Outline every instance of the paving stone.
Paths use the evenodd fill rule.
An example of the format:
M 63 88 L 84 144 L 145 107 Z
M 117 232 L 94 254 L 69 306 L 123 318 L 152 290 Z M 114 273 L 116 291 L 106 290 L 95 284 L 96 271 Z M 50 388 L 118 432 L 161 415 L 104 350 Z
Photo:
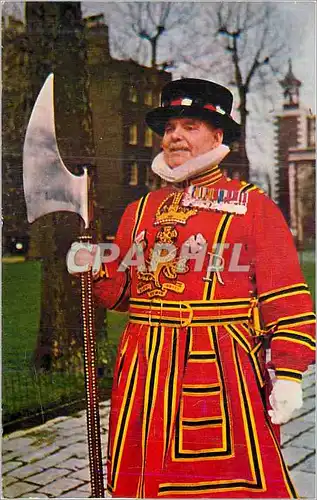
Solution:
M 49 447 L 54 446 L 58 449 L 58 447 L 55 442 L 57 438 L 57 434 L 55 432 L 51 432 L 53 433 L 48 434 L 43 438 L 40 433 L 36 436 L 34 436 L 34 442 L 32 446 L 33 450 L 38 450 Z
M 63 478 L 55 481 L 49 484 L 38 490 L 41 493 L 51 495 L 55 498 L 58 498 L 63 494 L 70 490 L 77 488 L 82 482 L 79 480 L 68 478 Z
M 59 466 L 61 462 L 65 461 L 66 459 L 70 458 L 71 454 L 68 447 L 63 450 L 59 450 L 58 452 L 43 458 L 37 462 L 43 469 L 51 467 L 58 465 Z
M 102 444 L 107 445 L 108 441 L 108 435 L 105 435 L 101 434 L 101 443 L 104 443 Z
M 9 473 L 10 476 L 20 479 L 22 479 L 26 478 L 31 475 L 39 473 L 43 471 L 43 467 L 42 467 L 37 463 L 35 464 L 31 464 L 20 467 L 10 472 Z
M 301 418 L 301 420 L 305 422 L 309 422 L 311 424 L 315 424 L 316 420 L 316 412 L 314 411 L 312 411 Z
M 74 435 L 75 430 L 70 428 L 60 428 L 62 429 L 58 429 L 57 438 L 64 439 L 64 438 L 73 437 Z M 78 428 L 76 429 L 77 433 L 83 435 L 81 436 L 86 436 L 87 432 L 86 427 L 83 426 L 82 428 Z
M 20 498 L 24 496 L 25 498 L 25 494 L 29 492 L 33 491 L 37 489 L 37 486 L 29 483 L 18 481 L 17 482 L 7 487 L 3 493 L 4 494 L 4 498 Z
M 88 466 L 88 460 L 86 459 L 71 458 L 65 461 L 60 464 L 60 467 L 63 468 L 69 469 L 73 471 L 75 470 L 79 470 Z
M 316 459 L 315 455 L 312 455 L 312 456 L 305 460 L 305 461 L 294 468 L 295 471 L 299 470 L 301 471 L 310 473 L 315 474 L 316 470 Z
M 283 432 L 281 432 L 281 444 L 284 444 L 289 441 L 293 439 L 295 437 L 289 434 L 287 434 Z
M 35 475 L 28 477 L 28 481 L 31 482 L 35 483 L 39 485 L 46 485 L 57 479 L 68 475 L 70 471 L 66 469 L 50 468 L 46 470 L 45 471 Z
M 79 426 L 82 425 L 80 418 L 76 419 L 72 418 L 69 418 L 64 421 L 57 423 L 55 427 L 57 429 L 70 429 L 74 430 L 74 428 Z
M 48 498 L 48 496 L 42 493 L 34 492 L 36 493 L 31 493 L 27 495 L 27 498 L 32 499 L 44 498 Z
M 54 444 L 60 448 L 64 448 L 69 445 L 75 444 L 79 442 L 83 442 L 87 443 L 87 439 L 85 435 L 81 434 L 74 434 L 71 436 L 61 437 L 57 439 L 54 443 Z
M 84 409 L 79 411 L 74 415 L 77 417 L 86 417 L 86 409 Z
M 54 427 L 48 427 L 40 426 L 42 427 L 37 427 L 33 428 L 33 432 L 29 433 L 27 437 L 32 438 L 33 441 L 32 446 L 40 440 L 41 441 L 48 444 L 47 442 L 55 437 L 56 433 L 56 431 Z
M 299 420 L 295 420 L 282 425 L 281 430 L 282 434 L 293 435 L 298 435 L 298 434 L 307 430 L 313 427 L 311 423 L 310 422 L 306 422 L 301 419 Z
M 296 488 L 299 494 L 299 498 L 305 498 L 314 499 L 316 498 L 315 494 L 316 492 L 315 475 L 313 474 L 303 472 L 295 470 L 291 472 L 291 476 L 294 482 Z
M 90 496 L 91 492 L 91 487 L 90 483 L 85 483 L 83 484 L 77 489 L 83 492 L 86 496 Z M 105 483 L 106 485 L 106 482 Z
M 74 472 L 67 477 L 69 477 L 77 479 L 81 479 L 81 480 L 89 482 L 90 480 L 90 474 L 89 467 L 87 467 L 85 468 Z
M 101 402 L 100 403 L 100 407 L 110 407 L 111 403 L 111 401 L 112 400 L 108 399 L 106 400 L 105 400 Z
M 23 465 L 22 462 L 18 461 L 11 461 L 4 463 L 1 468 L 3 474 L 15 469 Z
M 313 450 L 315 449 L 315 433 L 313 430 L 311 431 L 306 432 L 298 437 L 294 438 L 290 443 L 291 446 L 303 448 L 307 448 Z
M 2 445 L 2 450 L 5 451 L 20 451 L 24 448 L 29 446 L 32 444 L 33 440 L 32 438 L 24 437 L 14 439 L 14 438 L 7 436 L 3 438 Z
M 108 420 L 109 419 L 110 409 L 111 408 L 104 408 L 100 409 L 100 416 L 101 418 L 106 420 L 106 419 Z
M 6 452 L 2 454 L 2 463 L 9 462 L 7 461 L 12 461 L 14 459 L 19 456 L 19 452 L 20 451 L 16 450 L 11 452 Z
M 17 461 L 28 462 L 28 457 L 34 454 L 37 450 L 31 447 L 26 447 L 21 450 L 17 450 L 15 459 L 19 460 Z M 9 460 L 12 461 L 13 459 Z M 9 453 L 11 453 L 10 451 Z
M 286 463 L 289 467 L 292 467 L 303 460 L 310 454 L 311 454 L 311 450 L 304 448 L 300 448 L 287 445 L 285 448 L 282 448 L 282 453 Z
M 76 418 L 82 422 L 83 424 L 87 426 L 87 415 L 86 410 L 83 410 L 81 413 L 76 416 Z
M 303 414 L 307 413 L 310 410 L 314 410 L 315 408 L 315 403 L 314 398 L 309 398 L 305 401 L 305 405 L 301 408 L 297 410 L 294 411 L 292 420 L 296 419 L 300 417 L 302 418 Z
M 86 493 L 85 492 L 78 489 L 76 490 L 72 490 L 64 494 L 60 495 L 60 498 L 88 498 Z
M 291 419 L 292 422 L 298 420 L 298 419 L 303 420 L 305 417 L 305 415 L 311 412 L 314 413 L 315 407 L 315 403 L 314 398 L 307 398 L 305 402 L 305 406 L 302 406 L 299 410 L 295 410 L 293 414 L 292 421 Z
M 316 390 L 316 381 L 311 377 L 306 379 L 303 379 L 302 385 L 303 393 L 304 397 L 306 395 L 306 391 L 313 391 L 313 389 Z M 313 395 L 313 392 L 312 393 Z
M 5 487 L 6 487 L 13 483 L 17 481 L 18 479 L 8 474 L 2 477 L 2 486 Z
M 58 447 L 54 445 L 50 445 L 45 447 L 36 449 L 36 450 L 26 454 L 22 453 L 21 454 L 20 456 L 23 461 L 27 463 L 35 462 L 39 460 L 44 458 L 44 457 L 52 454 L 59 450 L 59 448 Z
M 304 389 L 303 394 L 304 399 L 310 396 L 316 396 L 316 386 L 317 385 L 313 384 Z
M 68 419 L 70 417 L 64 416 L 60 416 L 62 417 L 57 417 L 54 419 L 49 420 L 43 424 L 42 424 L 38 426 L 27 429 L 23 429 L 15 431 L 14 432 L 10 434 L 10 439 L 14 439 L 18 437 L 26 437 L 35 433 L 41 432 L 46 429 L 53 426 L 54 427 L 56 423 L 60 422 L 60 421 Z
M 74 456 L 78 458 L 86 458 L 84 457 L 88 456 L 88 448 L 86 444 L 87 443 L 77 443 L 73 445 L 72 445 L 67 448 L 67 450 L 71 455 L 69 456 Z
M 305 399 L 304 402 L 303 406 L 306 410 L 311 409 L 315 409 L 315 405 L 316 403 L 315 398 L 315 394 L 314 396 L 310 396 Z

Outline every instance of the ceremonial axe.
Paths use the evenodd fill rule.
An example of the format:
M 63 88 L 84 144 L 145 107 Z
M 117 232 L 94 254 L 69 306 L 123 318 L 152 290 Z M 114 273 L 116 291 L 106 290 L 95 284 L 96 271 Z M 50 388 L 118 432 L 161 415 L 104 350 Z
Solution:
M 36 100 L 27 128 L 23 151 L 23 179 L 28 221 L 31 223 L 41 216 L 58 211 L 66 211 L 75 212 L 81 216 L 85 223 L 86 234 L 80 237 L 80 241 L 91 241 L 88 202 L 88 186 L 89 178 L 86 168 L 82 176 L 77 176 L 68 171 L 64 164 L 60 155 L 56 139 L 54 113 L 54 77 L 51 73 L 47 78 Z M 104 487 L 100 432 L 100 424 L 96 366 L 94 312 L 92 294 L 92 277 L 91 270 L 81 274 L 81 299 L 83 331 L 87 422 L 91 492 L 92 498 L 104 498 Z

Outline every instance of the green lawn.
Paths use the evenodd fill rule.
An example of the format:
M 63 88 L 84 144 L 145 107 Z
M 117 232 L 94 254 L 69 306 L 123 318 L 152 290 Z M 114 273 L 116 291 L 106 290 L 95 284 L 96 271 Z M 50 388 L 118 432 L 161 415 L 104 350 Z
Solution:
M 34 352 L 39 324 L 40 302 L 40 286 L 41 264 L 36 261 L 25 261 L 27 262 L 3 263 L 2 286 L 2 390 L 3 412 L 4 420 L 9 419 L 11 415 L 20 412 L 22 415 L 34 409 L 40 410 L 56 402 L 65 402 L 83 394 L 84 387 L 83 376 L 71 374 L 52 373 L 45 375 L 36 373 L 32 367 L 32 357 Z M 108 312 L 108 337 L 111 344 L 117 345 L 121 333 L 127 320 L 127 314 Z M 313 262 L 304 262 L 302 266 L 305 277 L 315 298 L 315 267 Z M 104 384 L 110 384 L 105 379 Z
M 11 264 L 7 263 L 3 264 L 2 281 L 2 327 L 2 354 L 3 372 L 14 371 L 19 367 L 21 371 L 25 368 L 29 368 L 30 360 L 35 348 L 37 335 L 39 324 L 40 302 L 40 282 L 41 266 L 40 262 L 30 261 Z
M 305 279 L 309 287 L 312 297 L 314 303 L 315 305 L 315 263 L 313 262 L 305 262 L 305 260 L 302 264 L 302 270 L 305 277 Z
M 71 373 L 60 373 L 38 374 L 32 365 L 32 359 L 36 344 L 39 325 L 40 307 L 40 291 L 41 263 L 37 261 L 24 261 L 26 262 L 3 263 L 2 272 L 2 397 L 4 422 L 13 414 L 24 416 L 30 411 L 39 411 L 55 404 L 66 402 L 84 395 L 84 375 Z M 127 319 L 127 314 L 108 312 L 108 321 L 109 341 L 116 346 Z M 109 380 L 105 379 L 102 383 L 103 388 L 109 386 Z

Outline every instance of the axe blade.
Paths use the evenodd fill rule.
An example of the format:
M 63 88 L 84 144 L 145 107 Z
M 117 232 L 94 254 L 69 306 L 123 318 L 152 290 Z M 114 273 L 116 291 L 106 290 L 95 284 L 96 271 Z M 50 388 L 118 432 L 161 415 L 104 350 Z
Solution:
M 68 211 L 78 213 L 85 222 L 85 228 L 89 228 L 88 207 L 88 177 L 86 169 L 83 175 L 79 176 L 74 175 L 66 168 L 60 155 L 56 139 L 54 109 L 54 76 L 52 72 L 47 78 L 38 96 L 29 121 L 26 133 L 23 150 L 23 181 L 28 221 L 31 223 L 41 216 L 58 211 Z

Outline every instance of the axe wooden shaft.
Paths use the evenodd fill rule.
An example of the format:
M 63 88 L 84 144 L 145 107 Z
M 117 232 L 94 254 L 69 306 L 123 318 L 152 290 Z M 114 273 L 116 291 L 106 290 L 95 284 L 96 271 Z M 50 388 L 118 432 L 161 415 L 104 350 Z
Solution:
M 88 231 L 93 218 L 92 168 L 85 166 L 83 176 L 73 175 L 65 166 L 60 155 L 56 138 L 55 127 L 54 100 L 54 77 L 51 73 L 47 78 L 39 94 L 33 109 L 26 132 L 23 151 L 23 182 L 29 223 L 41 216 L 58 211 L 68 211 L 78 213 L 85 223 L 86 234 L 79 238 L 82 241 L 91 242 L 91 236 Z M 81 273 L 81 293 L 84 351 L 86 400 L 87 410 L 87 425 L 92 498 L 104 498 L 104 485 L 101 448 L 99 407 L 96 366 L 96 356 L 94 314 L 92 291 L 92 277 L 91 272 Z
M 100 430 L 99 404 L 97 380 L 96 353 L 96 345 L 94 319 L 94 312 L 92 292 L 92 278 L 91 271 L 85 273 L 81 273 L 81 299 L 84 347 L 85 380 L 86 398 L 87 406 L 86 410 L 87 414 L 87 426 L 91 488 L 91 496 L 94 498 L 104 498 L 104 483 L 102 457 Z M 90 236 L 81 236 L 80 241 L 88 241 Z

